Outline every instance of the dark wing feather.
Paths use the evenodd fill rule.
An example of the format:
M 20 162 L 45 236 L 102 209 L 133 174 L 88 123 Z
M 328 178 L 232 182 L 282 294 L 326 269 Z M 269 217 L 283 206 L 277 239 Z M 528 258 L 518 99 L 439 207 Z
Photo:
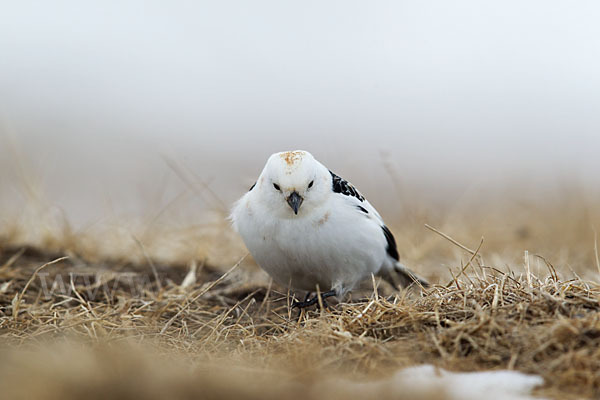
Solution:
M 391 231 L 384 225 L 382 227 L 387 243 L 386 251 L 391 257 L 397 261 L 399 261 L 399 255 L 395 239 Z
M 356 197 L 359 201 L 364 202 L 365 198 L 358 192 L 354 186 L 347 181 L 337 175 L 331 171 L 329 171 L 332 177 L 332 189 L 335 193 L 339 193 L 348 196 Z

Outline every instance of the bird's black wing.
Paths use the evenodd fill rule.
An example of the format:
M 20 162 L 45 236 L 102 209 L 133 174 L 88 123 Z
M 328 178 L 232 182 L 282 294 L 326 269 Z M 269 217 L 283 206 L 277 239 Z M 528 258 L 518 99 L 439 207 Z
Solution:
M 364 196 L 361 195 L 352 184 L 342 178 L 331 171 L 329 171 L 332 177 L 332 189 L 335 193 L 339 193 L 344 195 L 353 197 L 357 198 L 360 202 L 364 202 L 365 200 Z

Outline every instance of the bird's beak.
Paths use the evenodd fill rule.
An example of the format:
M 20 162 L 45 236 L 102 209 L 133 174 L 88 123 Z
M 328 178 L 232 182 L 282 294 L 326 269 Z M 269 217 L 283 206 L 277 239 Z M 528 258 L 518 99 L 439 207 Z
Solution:
M 290 194 L 290 195 L 287 199 L 287 201 L 291 208 L 293 209 L 295 214 L 297 215 L 300 207 L 303 201 L 303 198 L 295 191 Z

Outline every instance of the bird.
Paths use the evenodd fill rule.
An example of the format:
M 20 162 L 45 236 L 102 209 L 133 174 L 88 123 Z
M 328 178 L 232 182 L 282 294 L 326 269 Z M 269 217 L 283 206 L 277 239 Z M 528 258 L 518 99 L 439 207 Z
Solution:
M 398 249 L 394 236 L 377 211 L 361 193 L 349 182 L 340 177 L 314 158 L 307 150 L 282 151 L 271 155 L 254 185 L 232 207 L 230 218 L 234 229 L 239 233 L 250 253 L 258 264 L 279 284 L 307 292 L 307 297 L 302 301 L 295 301 L 293 307 L 303 308 L 318 303 L 319 294 L 322 301 L 331 296 L 341 299 L 361 282 L 374 275 L 379 276 L 395 286 L 397 282 L 403 287 L 415 284 L 426 287 L 429 283 L 400 263 Z M 308 298 L 312 293 L 318 293 L 312 298 Z

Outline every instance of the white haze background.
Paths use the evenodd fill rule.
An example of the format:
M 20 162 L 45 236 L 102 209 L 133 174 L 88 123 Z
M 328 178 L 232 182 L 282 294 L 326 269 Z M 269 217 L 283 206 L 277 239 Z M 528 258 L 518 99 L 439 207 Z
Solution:
M 398 205 L 383 163 L 390 162 L 407 187 L 421 187 L 431 195 L 451 198 L 475 185 L 488 187 L 518 180 L 527 185 L 573 181 L 589 187 L 597 186 L 600 148 L 600 5 L 597 1 L 302 1 L 176 1 L 104 1 L 0 2 L 0 200 L 5 207 L 20 206 L 27 195 L 22 180 L 32 180 L 42 187 L 50 201 L 75 220 L 93 220 L 110 208 L 118 213 L 140 213 L 149 193 L 159 193 L 164 204 L 186 188 L 165 160 L 189 169 L 227 205 L 248 188 L 271 152 L 301 148 L 310 151 L 328 166 L 357 185 L 384 212 Z

